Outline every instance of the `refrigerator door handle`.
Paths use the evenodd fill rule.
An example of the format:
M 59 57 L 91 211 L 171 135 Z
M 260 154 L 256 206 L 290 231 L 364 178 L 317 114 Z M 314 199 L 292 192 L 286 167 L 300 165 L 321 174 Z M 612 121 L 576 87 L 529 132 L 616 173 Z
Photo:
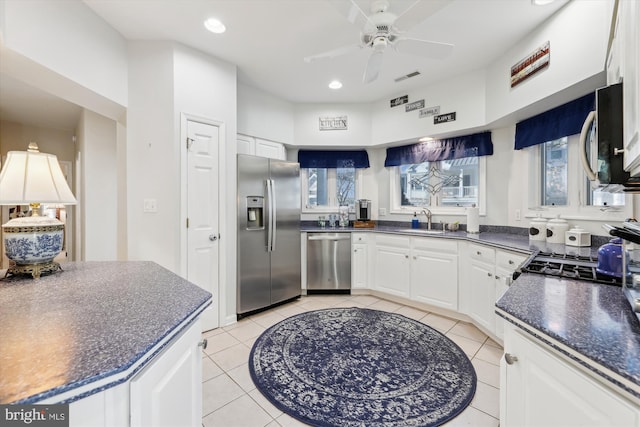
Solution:
M 270 179 L 271 185 L 271 192 L 272 196 L 270 199 L 270 204 L 272 212 L 271 219 L 271 251 L 274 251 L 276 247 L 277 225 L 277 207 L 275 193 L 276 195 L 275 182 L 273 179 Z
M 273 211 L 272 202 L 273 196 L 271 184 L 271 180 L 266 178 L 265 183 L 267 195 L 266 205 L 268 219 L 267 224 L 267 239 L 266 246 L 267 252 L 272 252 L 272 246 L 273 232 L 272 225 Z

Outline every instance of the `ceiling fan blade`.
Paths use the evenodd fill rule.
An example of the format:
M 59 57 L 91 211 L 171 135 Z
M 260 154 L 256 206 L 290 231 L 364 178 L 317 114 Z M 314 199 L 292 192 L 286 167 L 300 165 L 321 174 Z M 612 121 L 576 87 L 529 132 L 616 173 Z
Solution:
M 394 48 L 400 53 L 436 59 L 443 59 L 450 55 L 453 51 L 454 46 L 453 44 L 424 40 L 402 37 L 398 37 L 394 43 Z
M 346 18 L 348 22 L 358 26 L 358 28 L 364 28 L 368 24 L 373 25 L 366 14 L 354 0 L 329 0 L 329 3 L 342 15 Z
M 363 83 L 369 83 L 377 79 L 378 76 L 381 69 L 384 51 L 380 50 L 374 50 L 371 55 L 368 61 L 363 78 Z
M 413 4 L 398 16 L 394 22 L 394 27 L 401 31 L 406 31 L 425 20 L 430 16 L 436 13 L 437 11 L 450 4 L 451 0 L 416 0 Z
M 354 52 L 362 48 L 362 45 L 353 44 L 355 45 L 349 45 L 314 55 L 305 57 L 304 60 L 305 62 L 310 63 L 319 60 L 325 59 L 329 59 Z

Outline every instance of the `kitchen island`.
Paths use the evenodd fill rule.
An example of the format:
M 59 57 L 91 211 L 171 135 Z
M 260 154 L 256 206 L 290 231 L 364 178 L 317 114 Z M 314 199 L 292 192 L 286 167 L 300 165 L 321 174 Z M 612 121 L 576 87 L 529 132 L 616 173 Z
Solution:
M 128 383 L 158 359 L 197 322 L 198 317 L 211 302 L 211 294 L 153 262 L 73 262 L 63 264 L 63 271 L 35 280 L 21 277 L 0 281 L 0 403 L 30 404 L 35 403 L 62 403 L 81 402 L 86 398 Z M 199 338 L 199 329 L 190 335 Z M 200 359 L 200 350 L 193 353 Z

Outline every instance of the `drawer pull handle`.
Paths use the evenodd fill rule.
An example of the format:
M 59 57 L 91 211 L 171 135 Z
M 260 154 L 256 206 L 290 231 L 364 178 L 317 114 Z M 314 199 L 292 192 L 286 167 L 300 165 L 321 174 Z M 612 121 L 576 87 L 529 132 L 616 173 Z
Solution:
M 496 275 L 495 278 L 495 279 L 500 280 L 500 277 Z
M 203 350 L 207 348 L 208 343 L 207 339 L 204 339 L 198 343 L 198 347 L 202 347 Z
M 513 260 L 509 260 L 508 262 L 511 266 L 512 264 L 513 266 L 514 262 Z
M 481 251 L 477 251 L 476 253 L 477 255 L 481 255 Z
M 492 277 L 492 273 L 487 273 L 488 277 Z
M 504 357 L 507 364 L 511 365 L 518 361 L 518 359 L 517 357 L 512 355 L 509 353 L 505 353 Z

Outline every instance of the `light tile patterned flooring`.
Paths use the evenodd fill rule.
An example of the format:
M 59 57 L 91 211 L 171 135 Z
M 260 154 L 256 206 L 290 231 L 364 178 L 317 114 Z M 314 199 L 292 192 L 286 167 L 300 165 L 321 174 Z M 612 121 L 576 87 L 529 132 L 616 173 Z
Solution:
M 269 327 L 289 316 L 312 310 L 339 307 L 362 307 L 398 313 L 420 321 L 438 330 L 458 344 L 471 360 L 475 368 L 478 380 L 475 396 L 469 406 L 458 416 L 445 425 L 450 426 L 499 426 L 499 361 L 502 354 L 502 348 L 473 325 L 371 296 L 357 295 L 315 295 L 305 296 L 298 300 L 246 318 L 230 326 L 216 329 L 202 334 L 208 341 L 208 347 L 203 353 L 203 427 L 214 427 L 304 426 L 304 424 L 284 413 L 267 401 L 252 383 L 248 368 L 248 360 L 251 347 L 259 335 Z

